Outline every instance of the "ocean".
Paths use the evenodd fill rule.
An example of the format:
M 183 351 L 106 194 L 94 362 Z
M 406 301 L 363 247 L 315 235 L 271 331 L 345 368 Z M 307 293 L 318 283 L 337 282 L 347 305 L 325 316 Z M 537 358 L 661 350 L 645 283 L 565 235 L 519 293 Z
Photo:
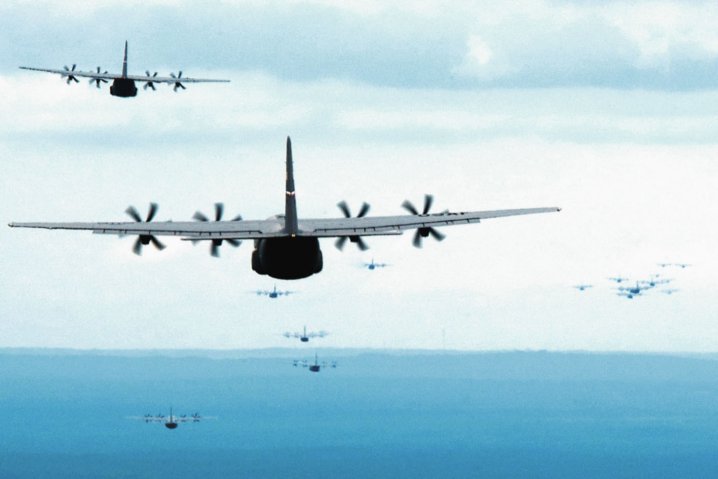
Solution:
M 454 353 L 409 351 L 318 350 L 320 360 L 336 360 L 339 367 L 315 373 L 292 366 L 292 359 L 310 358 L 316 350 L 214 351 L 111 351 L 0 350 L 0 478 L 193 478 L 197 477 L 396 478 L 474 477 L 597 478 L 711 478 L 718 477 L 718 357 L 707 355 L 618 354 L 535 352 Z M 197 412 L 213 418 L 171 430 L 130 417 L 168 412 L 171 406 L 176 414 Z

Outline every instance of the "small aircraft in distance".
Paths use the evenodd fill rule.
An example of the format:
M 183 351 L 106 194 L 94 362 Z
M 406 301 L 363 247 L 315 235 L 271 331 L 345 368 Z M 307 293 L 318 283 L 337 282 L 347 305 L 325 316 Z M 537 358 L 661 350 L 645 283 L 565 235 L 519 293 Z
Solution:
M 287 296 L 291 294 L 295 294 L 297 292 L 288 290 L 284 291 L 278 291 L 275 283 L 273 290 L 258 290 L 254 292 L 259 296 L 263 295 L 268 297 L 272 299 L 275 299 L 281 296 Z
M 208 418 L 202 417 L 198 412 L 191 415 L 185 415 L 175 416 L 171 407 L 169 416 L 164 416 L 163 414 L 153 415 L 149 414 L 139 417 L 131 417 L 134 419 L 140 419 L 147 423 L 164 423 L 164 426 L 169 429 L 176 429 L 180 423 L 195 423 Z
M 667 288 L 669 289 L 658 290 L 662 293 L 667 295 L 671 295 L 680 291 L 679 289 L 671 288 Z
M 621 290 L 616 294 L 619 296 L 625 297 L 628 299 L 633 299 L 633 298 L 641 295 L 643 290 Z
M 165 83 L 173 86 L 175 93 L 179 88 L 186 89 L 183 83 L 229 82 L 229 80 L 219 79 L 199 79 L 182 77 L 182 70 L 176 75 L 171 72 L 169 77 L 157 77 L 158 73 L 151 74 L 147 70 L 145 75 L 127 75 L 127 64 L 128 42 L 125 43 L 122 71 L 121 74 L 108 73 L 107 71 L 102 72 L 98 65 L 96 72 L 76 70 L 76 63 L 70 69 L 66 66 L 61 69 L 49 69 L 21 66 L 20 69 L 58 74 L 65 78 L 68 85 L 73 81 L 79 83 L 78 77 L 90 78 L 90 84 L 94 83 L 99 90 L 101 83 L 113 82 L 110 88 L 110 95 L 120 97 L 133 97 L 137 95 L 137 90 L 136 82 L 144 82 L 143 89 L 151 88 L 154 92 L 156 84 Z
M 328 362 L 324 361 L 319 363 L 317 355 L 315 353 L 315 359 L 314 363 L 310 363 L 306 360 L 293 360 L 293 366 L 296 367 L 300 366 L 304 368 L 308 368 L 310 372 L 320 372 L 321 367 L 328 368 L 337 368 L 337 362 L 335 361 Z
M 593 287 L 593 285 L 587 284 L 581 284 L 572 286 L 580 291 L 585 291 L 585 290 Z
M 618 276 L 620 277 L 609 277 L 608 279 L 618 284 L 622 283 L 623 282 L 628 281 L 628 278 L 622 277 Z
M 369 270 L 374 270 L 378 268 L 384 268 L 390 265 L 383 263 L 375 263 L 373 257 L 370 263 L 363 263 L 363 266 Z
M 639 280 L 638 283 L 647 287 L 650 288 L 656 287 L 658 285 L 662 285 L 670 283 L 673 279 L 667 278 L 658 279 L 658 275 L 654 275 L 648 280 Z
M 657 263 L 658 266 L 662 268 L 671 267 L 671 266 L 679 268 L 684 269 L 692 265 L 685 263 Z
M 322 338 L 328 335 L 327 331 L 309 332 L 308 333 L 305 325 L 302 332 L 286 332 L 282 335 L 287 338 L 299 338 L 301 342 L 309 342 L 309 338 Z
M 647 290 L 652 288 L 652 286 L 641 286 L 640 282 L 636 282 L 636 286 L 621 286 L 617 288 L 619 296 L 624 296 L 628 298 L 628 299 L 632 299 L 633 297 L 641 295 L 643 291 Z
M 134 207 L 130 206 L 124 211 L 134 220 L 129 222 L 50 222 L 10 223 L 10 227 L 84 231 L 121 236 L 132 235 L 136 237 L 132 251 L 140 256 L 143 247 L 151 244 L 160 250 L 165 248 L 157 236 L 174 236 L 186 241 L 209 241 L 218 245 L 225 241 L 253 240 L 254 246 L 251 257 L 251 268 L 258 274 L 280 279 L 295 280 L 311 276 L 323 271 L 323 257 L 319 242 L 320 238 L 339 238 L 335 244 L 340 250 L 348 240 L 363 250 L 367 247 L 362 238 L 368 236 L 400 235 L 407 230 L 414 230 L 413 245 L 420 249 L 424 238 L 431 237 L 441 241 L 445 236 L 435 228 L 476 223 L 488 219 L 522 215 L 558 212 L 561 208 L 551 207 L 499 210 L 430 213 L 434 196 L 425 195 L 423 209 L 419 210 L 407 200 L 401 205 L 409 214 L 390 216 L 366 216 L 368 205 L 361 208 L 357 217 L 346 217 L 347 209 L 340 208 L 344 214 L 341 218 L 300 218 L 298 214 L 291 141 L 287 137 L 285 187 L 282 191 L 285 201 L 284 214 L 279 214 L 265 220 L 207 221 L 177 221 L 153 221 L 158 210 L 157 203 L 151 203 L 146 217 L 142 217 Z

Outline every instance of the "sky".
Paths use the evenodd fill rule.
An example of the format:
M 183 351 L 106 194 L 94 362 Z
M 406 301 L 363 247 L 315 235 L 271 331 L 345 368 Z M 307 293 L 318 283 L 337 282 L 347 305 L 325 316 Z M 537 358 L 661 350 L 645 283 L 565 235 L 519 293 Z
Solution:
M 330 217 L 341 214 L 335 204 L 345 199 L 356 212 L 363 201 L 371 203 L 371 214 L 400 214 L 404 198 L 420 204 L 425 193 L 434 193 L 436 212 L 560 206 L 561 213 L 489 220 L 477 225 L 444 228 L 448 239 L 413 249 L 410 236 L 366 239 L 372 249 L 361 253 L 349 243 L 341 253 L 323 239 L 324 272 L 304 280 L 287 282 L 256 275 L 250 267 L 251 241 L 236 249 L 223 245 L 221 260 L 209 257 L 208 248 L 168 238 L 165 251 L 132 255 L 132 239 L 76 232 L 0 229 L 0 347 L 141 348 L 252 348 L 292 346 L 280 333 L 304 327 L 330 331 L 323 346 L 478 350 L 717 351 L 716 249 L 718 121 L 718 6 L 711 2 L 497 2 L 379 1 L 223 1 L 209 8 L 201 2 L 112 0 L 85 5 L 61 1 L 2 2 L 0 17 L 0 221 L 125 221 L 128 204 L 145 211 L 150 200 L 160 203 L 157 219 L 189 219 L 197 209 L 209 213 L 215 201 L 224 201 L 227 214 L 260 220 L 283 211 L 284 139 L 292 135 L 300 217 Z M 185 76 L 232 79 L 230 84 L 192 85 L 177 94 L 164 85 L 130 99 L 116 98 L 84 82 L 68 86 L 56 76 L 19 70 L 17 66 L 120 70 L 124 40 L 129 41 L 129 73 L 184 71 Z M 680 291 L 671 297 L 653 292 L 632 302 L 616 296 L 607 276 L 648 277 L 661 262 L 690 262 L 690 269 L 663 271 Z M 298 293 L 275 301 L 251 293 L 275 285 Z M 373 259 L 392 265 L 370 273 L 360 265 Z M 580 294 L 572 285 L 590 282 L 595 287 Z

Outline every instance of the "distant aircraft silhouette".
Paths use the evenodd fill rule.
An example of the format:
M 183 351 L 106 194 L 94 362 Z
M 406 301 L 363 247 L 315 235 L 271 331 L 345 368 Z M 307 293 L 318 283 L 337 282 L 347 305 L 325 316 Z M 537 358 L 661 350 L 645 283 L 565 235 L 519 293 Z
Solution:
M 390 265 L 383 263 L 375 263 L 373 257 L 370 263 L 364 263 L 363 266 L 369 270 L 374 270 L 378 268 L 384 268 Z
M 325 331 L 313 332 L 308 332 L 305 325 L 302 332 L 285 332 L 283 335 L 287 338 L 299 338 L 301 342 L 308 342 L 310 338 L 322 338 L 329 334 Z
M 171 429 L 176 429 L 180 423 L 195 423 L 207 418 L 202 417 L 199 413 L 195 413 L 189 416 L 185 415 L 175 416 L 171 407 L 169 416 L 165 416 L 160 413 L 156 415 L 147 414 L 140 417 L 132 417 L 132 419 L 140 419 L 147 423 L 163 423 L 166 428 Z
M 335 369 L 337 366 L 337 362 L 335 361 L 328 362 L 324 361 L 321 363 L 318 362 L 318 357 L 315 353 L 315 359 L 314 363 L 310 363 L 306 360 L 293 360 L 293 366 L 296 367 L 300 366 L 304 368 L 308 368 L 310 372 L 320 372 L 322 367 L 326 368 L 330 367 Z
M 622 283 L 623 282 L 628 281 L 628 278 L 622 277 L 609 277 L 608 279 L 611 281 L 615 282 L 618 284 Z
M 646 285 L 641 287 L 641 282 L 637 281 L 635 286 L 623 286 L 616 288 L 618 291 L 617 295 L 631 299 L 642 294 L 646 290 L 653 288 L 653 286 Z
M 683 263 L 657 263 L 658 266 L 662 268 L 671 267 L 671 266 L 679 268 L 684 269 L 691 266 L 691 264 Z
M 90 84 L 94 83 L 99 90 L 101 83 L 113 82 L 110 88 L 110 95 L 120 97 L 136 97 L 138 90 L 135 82 L 145 82 L 143 89 L 151 88 L 154 92 L 156 84 L 165 83 L 173 86 L 175 93 L 179 88 L 186 89 L 183 83 L 220 82 L 228 82 L 230 80 L 182 78 L 182 70 L 176 75 L 170 72 L 170 77 L 158 77 L 156 71 L 152 76 L 148 70 L 145 75 L 127 75 L 127 65 L 128 43 L 125 41 L 122 74 L 113 74 L 106 71 L 102 72 L 98 65 L 96 72 L 76 70 L 75 64 L 70 68 L 64 66 L 62 70 L 20 66 L 20 69 L 58 74 L 65 78 L 68 85 L 72 82 L 79 83 L 78 77 L 90 78 Z
M 273 299 L 275 299 L 281 296 L 287 296 L 296 292 L 292 291 L 278 291 L 275 283 L 273 290 L 270 291 L 266 290 L 258 290 L 254 292 L 259 296 L 263 295 Z
M 658 290 L 662 293 L 667 295 L 671 295 L 680 291 L 679 289 L 671 288 L 668 289 Z
M 580 291 L 585 291 L 585 290 L 593 287 L 593 285 L 587 284 L 581 284 L 572 286 Z

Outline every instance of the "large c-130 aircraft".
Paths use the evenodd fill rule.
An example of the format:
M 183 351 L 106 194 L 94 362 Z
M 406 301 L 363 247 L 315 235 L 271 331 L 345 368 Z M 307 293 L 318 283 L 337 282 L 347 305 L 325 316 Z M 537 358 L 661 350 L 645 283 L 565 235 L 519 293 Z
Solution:
M 165 83 L 173 86 L 175 93 L 179 88 L 186 89 L 183 83 L 229 82 L 229 80 L 219 79 L 199 79 L 182 77 L 182 70 L 176 75 L 170 72 L 170 77 L 157 77 L 158 73 L 151 74 L 147 70 L 145 76 L 139 75 L 128 75 L 127 69 L 128 44 L 126 40 L 124 50 L 123 65 L 121 74 L 108 73 L 107 71 L 101 72 L 99 65 L 96 72 L 77 71 L 74 63 L 70 69 L 66 66 L 62 69 L 49 69 L 21 66 L 20 69 L 58 74 L 65 78 L 68 85 L 72 82 L 79 83 L 78 77 L 90 78 L 90 84 L 94 83 L 99 90 L 101 83 L 113 82 L 110 88 L 110 95 L 127 98 L 136 96 L 138 91 L 135 82 L 144 82 L 143 89 L 151 88 L 156 91 L 155 84 Z
M 152 203 L 144 221 L 133 206 L 125 211 L 135 222 L 59 223 L 10 223 L 9 227 L 78 230 L 88 230 L 97 234 L 138 235 L 133 249 L 136 254 L 141 254 L 142 247 L 151 243 L 160 250 L 166 248 L 156 236 L 178 236 L 184 240 L 196 242 L 210 241 L 212 256 L 218 256 L 218 249 L 225 241 L 237 247 L 241 240 L 255 240 L 252 255 L 252 269 L 258 274 L 289 280 L 306 278 L 323 270 L 323 258 L 319 243 L 320 238 L 337 238 L 336 247 L 342 249 L 347 239 L 363 250 L 368 248 L 362 237 L 369 236 L 401 235 L 405 230 L 416 230 L 413 241 L 414 246 L 421 247 L 423 238 L 430 236 L 442 241 L 445 237 L 435 227 L 475 223 L 485 219 L 539 213 L 558 212 L 561 208 L 551 207 L 470 212 L 456 212 L 428 213 L 434 200 L 430 195 L 426 195 L 422 213 L 406 200 L 402 205 L 411 215 L 367 217 L 369 205 L 364 203 L 357 216 L 352 217 L 346 203 L 342 202 L 338 205 L 344 214 L 344 218 L 326 219 L 300 219 L 297 212 L 291 140 L 286 138 L 286 175 L 285 212 L 265 220 L 244 221 L 239 215 L 230 221 L 221 221 L 223 209 L 218 203 L 214 222 L 199 212 L 194 215 L 195 222 L 153 221 L 158 206 Z

